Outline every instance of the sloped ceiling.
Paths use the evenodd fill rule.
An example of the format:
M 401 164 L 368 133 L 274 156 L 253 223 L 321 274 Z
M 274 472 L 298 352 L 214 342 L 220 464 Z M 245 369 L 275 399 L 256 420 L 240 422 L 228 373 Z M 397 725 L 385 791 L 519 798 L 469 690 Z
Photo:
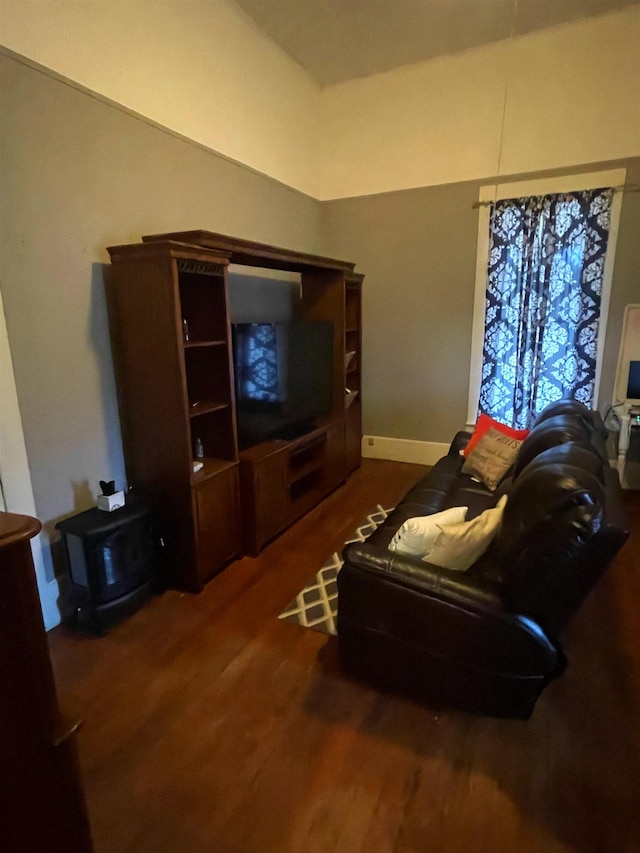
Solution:
M 390 70 L 405 65 L 460 51 L 564 23 L 611 12 L 627 6 L 640 4 L 640 0 L 235 0 L 251 19 L 322 86 Z

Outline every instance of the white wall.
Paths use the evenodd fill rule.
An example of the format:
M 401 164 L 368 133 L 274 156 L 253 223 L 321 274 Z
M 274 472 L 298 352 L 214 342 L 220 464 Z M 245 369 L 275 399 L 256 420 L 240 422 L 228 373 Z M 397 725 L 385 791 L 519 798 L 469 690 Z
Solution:
M 0 470 L 1 492 L 0 509 L 9 511 L 33 517 L 37 517 L 24 438 L 7 332 L 2 296 L 0 292 Z M 57 581 L 47 580 L 42 549 L 46 547 L 42 533 L 30 541 L 44 624 L 47 630 L 59 623 L 60 619 L 57 603 L 59 592 Z
M 311 163 L 319 87 L 229 0 L 0 0 L 0 42 L 7 48 L 166 127 L 295 188 L 308 190 L 315 164 Z
M 320 122 L 322 146 L 320 193 L 323 200 L 470 180 L 480 175 L 495 174 L 500 134 L 507 52 L 503 43 L 488 49 L 481 49 L 410 66 L 388 73 L 335 85 L 322 92 Z
M 314 197 L 325 200 L 613 160 L 640 155 L 640 7 L 630 7 L 619 12 L 370 77 L 320 89 L 229 0 L 0 0 L 0 40 L 5 46 L 169 128 Z M 500 145 L 506 82 L 504 145 Z
M 640 155 L 640 9 L 636 6 L 615 14 L 557 28 L 384 74 L 333 86 L 322 91 L 320 120 L 322 157 L 317 192 L 322 199 L 354 196 L 544 170 Z M 499 139 L 506 93 L 503 152 Z

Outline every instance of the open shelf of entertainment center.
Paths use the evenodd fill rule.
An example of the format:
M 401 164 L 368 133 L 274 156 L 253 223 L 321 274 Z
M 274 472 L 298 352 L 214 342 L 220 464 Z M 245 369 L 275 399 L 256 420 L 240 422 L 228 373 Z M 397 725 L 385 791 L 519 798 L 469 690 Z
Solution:
M 341 484 L 360 463 L 361 417 L 360 382 L 361 356 L 360 291 L 363 276 L 354 273 L 352 263 L 296 252 L 202 230 L 145 236 L 140 243 L 108 248 L 114 273 L 108 289 L 117 380 L 129 483 L 156 496 L 164 511 L 169 582 L 173 586 L 197 592 L 209 578 L 230 561 L 244 554 L 256 555 L 271 540 Z M 333 328 L 332 336 L 325 335 L 326 413 L 302 425 L 300 430 L 252 443 L 239 435 L 228 275 L 229 264 L 257 267 L 299 274 L 300 285 L 291 301 L 292 322 Z

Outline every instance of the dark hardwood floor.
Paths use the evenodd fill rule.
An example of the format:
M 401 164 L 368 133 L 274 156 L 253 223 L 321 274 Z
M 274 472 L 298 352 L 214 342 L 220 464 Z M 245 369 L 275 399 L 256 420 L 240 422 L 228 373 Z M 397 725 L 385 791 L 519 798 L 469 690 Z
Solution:
M 334 638 L 278 620 L 278 614 L 375 504 L 393 505 L 425 470 L 419 466 L 368 460 L 349 482 L 256 557 L 230 564 L 199 596 L 168 591 L 101 638 L 78 635 L 61 626 L 48 634 L 61 704 L 84 718 L 79 747 L 96 853 L 441 853 L 521 851 L 619 853 L 640 849 L 640 492 L 625 492 L 633 529 L 632 539 L 580 610 L 563 640 L 570 667 L 543 694 L 529 722 L 480 718 L 413 704 L 348 680 L 339 670 Z

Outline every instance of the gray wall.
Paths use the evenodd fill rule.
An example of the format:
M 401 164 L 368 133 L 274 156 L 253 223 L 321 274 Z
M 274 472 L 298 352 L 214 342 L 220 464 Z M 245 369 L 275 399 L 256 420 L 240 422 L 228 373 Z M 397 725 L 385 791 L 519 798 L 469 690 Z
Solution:
M 243 274 L 232 269 L 228 275 L 229 314 L 232 322 L 281 322 L 291 319 L 293 311 L 293 301 L 298 291 L 300 276 L 297 275 L 298 282 L 290 280 L 253 274 Z
M 1 199 L 0 238 L 1 286 L 37 513 L 49 531 L 59 518 L 94 504 L 99 479 L 116 479 L 118 486 L 126 485 L 104 295 L 104 275 L 109 261 L 106 246 L 137 241 L 143 234 L 201 228 L 313 252 L 318 250 L 320 203 L 151 125 L 69 85 L 0 54 L 1 93 L 0 108 Z
M 324 236 L 328 253 L 357 259 L 356 269 L 366 274 L 363 286 L 363 431 L 368 434 L 419 440 L 446 441 L 466 420 L 477 232 L 477 212 L 471 208 L 478 195 L 476 184 L 464 184 L 402 191 L 325 203 Z
M 357 268 L 366 274 L 363 289 L 363 430 L 367 434 L 409 439 L 445 442 L 466 423 L 477 241 L 478 213 L 472 206 L 477 200 L 480 186 L 492 182 L 485 180 L 325 202 L 322 224 L 325 253 L 357 260 Z M 599 401 L 601 411 L 612 399 L 624 305 L 640 301 L 640 193 L 625 193 L 622 207 Z M 640 184 L 640 158 L 577 167 L 580 172 L 626 166 L 628 184 Z M 543 177 L 539 175 L 513 176 L 513 179 Z M 561 169 L 544 175 L 562 174 Z

